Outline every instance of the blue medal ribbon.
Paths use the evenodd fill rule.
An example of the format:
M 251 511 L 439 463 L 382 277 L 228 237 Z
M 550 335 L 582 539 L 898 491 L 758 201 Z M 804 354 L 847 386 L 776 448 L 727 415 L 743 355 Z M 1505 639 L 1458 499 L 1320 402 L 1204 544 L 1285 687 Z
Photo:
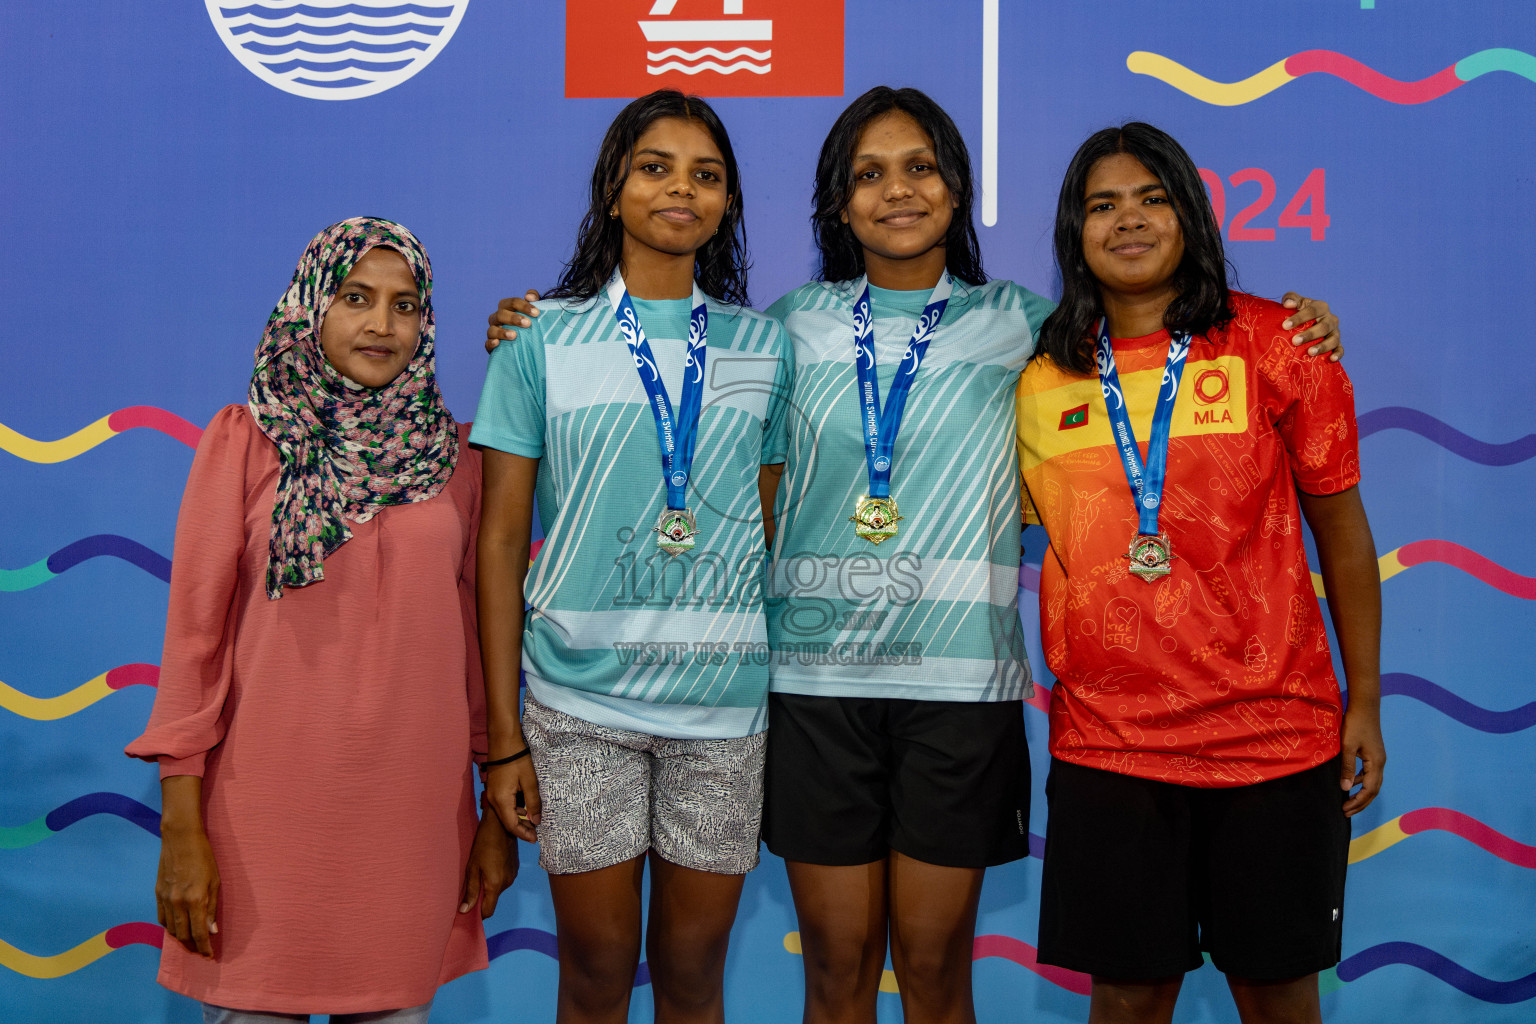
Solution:
M 855 351 L 868 477 L 868 497 L 888 498 L 894 449 L 910 388 L 947 305 L 952 291 L 952 280 L 946 270 L 934 289 L 918 320 L 882 409 L 876 367 L 872 307 L 867 276 L 863 281 L 853 312 Z
M 608 299 L 630 351 L 655 420 L 661 455 L 662 472 L 667 494 L 667 508 L 679 510 L 687 509 L 686 491 L 690 477 L 701 411 L 704 371 L 707 352 L 707 310 L 703 294 L 695 283 L 693 289 L 689 331 L 678 415 L 674 410 L 644 331 L 621 276 L 616 271 L 606 288 Z
M 1115 364 L 1113 349 L 1105 318 L 1101 317 L 1097 323 L 1096 364 L 1113 434 L 1138 511 L 1140 535 L 1158 535 L 1158 520 L 1166 474 L 1172 414 L 1191 339 L 1188 333 L 1174 335 L 1171 341 L 1152 421 L 1147 460 L 1144 466 L 1138 449 Z

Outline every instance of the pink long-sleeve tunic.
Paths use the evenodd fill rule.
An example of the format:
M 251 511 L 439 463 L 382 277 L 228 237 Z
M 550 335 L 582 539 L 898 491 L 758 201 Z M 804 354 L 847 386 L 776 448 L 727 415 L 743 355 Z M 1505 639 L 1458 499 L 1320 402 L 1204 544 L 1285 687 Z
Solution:
M 385 508 L 324 562 L 325 580 L 269 601 L 263 589 L 279 455 L 244 406 L 229 406 L 214 417 L 198 447 L 179 514 L 160 684 L 147 731 L 126 749 L 130 755 L 159 762 L 161 776 L 202 775 L 206 828 L 221 876 L 214 961 L 205 961 L 167 935 L 158 978 L 164 986 L 199 1000 L 240 1009 L 295 1013 L 365 1012 L 424 1004 L 442 983 L 488 964 L 479 913 L 458 914 L 462 877 L 475 830 L 471 749 L 483 750 L 483 688 L 475 633 L 473 573 L 480 486 L 478 454 L 464 444 L 451 482 L 432 500 Z

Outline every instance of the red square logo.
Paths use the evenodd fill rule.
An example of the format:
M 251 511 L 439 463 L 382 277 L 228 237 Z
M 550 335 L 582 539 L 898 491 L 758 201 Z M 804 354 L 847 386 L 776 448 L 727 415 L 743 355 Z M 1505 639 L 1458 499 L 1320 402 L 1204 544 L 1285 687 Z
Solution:
M 567 0 L 565 96 L 573 98 L 631 98 L 666 86 L 708 97 L 787 96 L 840 96 L 843 92 L 843 3 L 833 0 Z

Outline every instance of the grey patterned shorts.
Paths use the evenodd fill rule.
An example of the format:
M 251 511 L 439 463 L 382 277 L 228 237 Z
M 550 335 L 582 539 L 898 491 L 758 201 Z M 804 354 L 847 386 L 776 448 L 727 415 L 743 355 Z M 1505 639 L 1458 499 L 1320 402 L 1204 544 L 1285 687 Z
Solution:
M 673 739 L 597 725 L 539 703 L 527 694 L 522 724 L 538 778 L 542 809 L 538 832 L 541 868 L 552 874 L 569 874 L 607 868 L 654 849 L 661 857 L 682 867 L 722 874 L 743 874 L 757 865 L 766 733 L 730 739 Z

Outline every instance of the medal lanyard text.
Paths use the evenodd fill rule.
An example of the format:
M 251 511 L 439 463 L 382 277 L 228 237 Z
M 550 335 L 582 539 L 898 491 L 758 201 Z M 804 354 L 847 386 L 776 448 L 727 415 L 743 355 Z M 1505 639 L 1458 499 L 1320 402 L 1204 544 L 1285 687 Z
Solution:
M 1172 337 L 1154 412 L 1145 467 L 1139 452 L 1117 371 L 1106 319 L 1101 317 L 1097 325 L 1095 356 L 1101 387 L 1126 476 L 1138 513 L 1138 530 L 1141 535 L 1157 535 L 1160 504 L 1165 482 L 1172 415 L 1191 339 L 1187 332 Z
M 953 285 L 947 270 L 934 289 L 918 320 L 882 409 L 877 376 L 870 288 L 867 278 L 862 281 L 853 314 L 856 371 L 858 375 L 868 475 L 868 497 L 888 498 L 895 445 L 908 393 L 949 300 Z
M 621 276 L 616 271 L 606 288 L 608 299 L 631 354 L 655 420 L 668 509 L 687 509 L 686 491 L 689 482 L 702 406 L 703 373 L 707 356 L 707 336 L 708 314 L 703 295 L 696 283 L 693 289 L 687 348 L 679 406 L 675 413 L 644 331 Z

